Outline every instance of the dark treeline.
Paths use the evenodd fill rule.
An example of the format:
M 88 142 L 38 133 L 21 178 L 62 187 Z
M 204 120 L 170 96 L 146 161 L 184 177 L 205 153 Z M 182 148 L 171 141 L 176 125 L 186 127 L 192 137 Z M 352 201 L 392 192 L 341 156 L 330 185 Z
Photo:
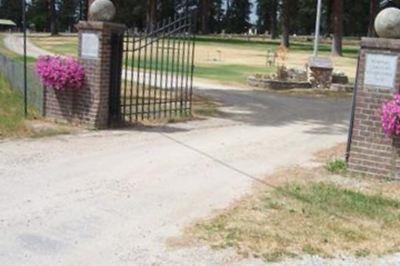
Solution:
M 251 28 L 261 34 L 268 33 L 273 39 L 282 36 L 282 44 L 290 47 L 290 36 L 294 34 L 299 35 L 310 35 L 314 34 L 316 11 L 316 0 L 258 0 L 254 1 L 248 0 L 113 0 L 118 10 L 116 21 L 125 24 L 129 27 L 146 28 L 150 29 L 165 18 L 171 17 L 180 12 L 185 12 L 185 8 L 197 7 L 198 13 L 198 32 L 203 34 L 216 33 L 247 33 Z M 378 0 L 323 0 L 322 21 L 321 30 L 323 35 L 333 37 L 333 54 L 341 55 L 341 42 L 342 36 L 358 36 L 373 35 L 373 20 L 378 10 Z M 48 31 L 56 34 L 60 31 L 72 31 L 74 25 L 77 21 L 87 18 L 88 0 L 30 0 L 28 4 L 28 16 L 30 28 L 39 31 Z M 20 25 L 21 17 L 21 0 L 0 0 L 0 18 L 8 18 Z M 257 19 L 253 26 L 251 22 L 251 11 L 255 4 Z

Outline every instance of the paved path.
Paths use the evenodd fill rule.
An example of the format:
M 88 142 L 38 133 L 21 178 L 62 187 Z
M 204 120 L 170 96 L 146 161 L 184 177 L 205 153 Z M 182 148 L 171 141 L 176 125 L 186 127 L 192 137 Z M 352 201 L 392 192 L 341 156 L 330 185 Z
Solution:
M 23 55 L 23 37 L 19 34 L 8 34 L 4 39 L 4 43 L 7 48 L 8 49 L 18 54 Z M 211 87 L 215 89 L 234 90 L 235 88 L 231 86 L 216 84 L 211 83 L 204 80 L 199 80 L 195 79 L 194 82 L 194 86 L 199 89 L 207 89 Z M 27 53 L 30 57 L 37 58 L 41 56 L 50 55 L 54 55 L 54 54 L 38 47 L 34 44 L 28 40 L 27 45 Z M 173 87 L 176 82 L 181 82 L 181 78 L 175 75 L 174 74 L 172 78 L 169 74 L 168 77 L 164 76 L 163 80 L 158 79 L 159 83 L 163 84 L 164 88 L 168 88 Z M 136 80 L 137 78 L 137 71 L 124 70 L 122 74 L 123 79 L 131 80 L 132 78 Z M 140 80 L 144 79 L 147 84 L 150 82 L 150 74 L 144 74 L 141 71 L 140 76 Z M 152 76 L 152 80 L 154 83 L 155 78 Z M 168 82 L 165 80 L 168 79 Z
M 200 265 L 230 265 L 254 263 L 258 261 L 240 261 L 232 251 L 215 252 L 205 247 L 190 247 L 183 249 L 170 249 L 166 243 L 169 238 L 179 236 L 183 228 L 198 218 L 207 217 L 215 210 L 226 207 L 249 191 L 257 178 L 262 178 L 281 166 L 307 163 L 314 152 L 346 140 L 346 126 L 350 104 L 348 100 L 327 100 L 292 98 L 245 90 L 209 89 L 201 92 L 222 102 L 223 117 L 180 124 L 172 124 L 162 128 L 135 128 L 131 130 L 104 131 L 34 140 L 11 141 L 0 143 L 0 265 Z
M 4 44 L 6 48 L 18 54 L 23 55 L 24 53 L 23 39 L 21 35 L 19 34 L 7 34 L 5 38 L 4 39 Z M 41 56 L 48 55 L 54 55 L 50 52 L 42 49 L 38 47 L 28 40 L 27 41 L 27 54 L 32 57 L 37 58 Z

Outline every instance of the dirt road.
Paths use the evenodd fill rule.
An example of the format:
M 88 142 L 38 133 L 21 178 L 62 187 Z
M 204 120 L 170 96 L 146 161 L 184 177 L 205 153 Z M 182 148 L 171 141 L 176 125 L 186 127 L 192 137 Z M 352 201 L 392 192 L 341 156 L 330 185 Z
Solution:
M 184 226 L 217 210 L 226 206 L 249 191 L 258 178 L 263 178 L 277 168 L 288 165 L 308 163 L 313 153 L 346 140 L 346 127 L 350 105 L 348 99 L 314 99 L 287 97 L 259 92 L 223 89 L 202 89 L 200 93 L 213 97 L 223 103 L 222 117 L 179 124 L 173 124 L 160 128 L 141 128 L 96 132 L 34 140 L 7 141 L 0 144 L 0 265 L 202 265 L 247 264 L 251 261 L 240 261 L 232 251 L 217 252 L 205 247 L 190 247 L 183 249 L 171 249 L 165 242 L 171 237 L 179 236 Z

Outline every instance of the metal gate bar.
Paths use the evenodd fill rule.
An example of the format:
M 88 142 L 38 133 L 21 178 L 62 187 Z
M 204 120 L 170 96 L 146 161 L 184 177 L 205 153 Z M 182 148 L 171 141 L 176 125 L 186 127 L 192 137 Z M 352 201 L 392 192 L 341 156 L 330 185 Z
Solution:
M 191 114 L 192 104 L 195 38 L 194 31 L 194 11 L 185 13 L 163 21 L 152 30 L 139 33 L 130 31 L 126 32 L 124 40 L 123 75 L 122 73 L 120 108 L 120 120 L 124 122 L 133 122 L 187 116 Z

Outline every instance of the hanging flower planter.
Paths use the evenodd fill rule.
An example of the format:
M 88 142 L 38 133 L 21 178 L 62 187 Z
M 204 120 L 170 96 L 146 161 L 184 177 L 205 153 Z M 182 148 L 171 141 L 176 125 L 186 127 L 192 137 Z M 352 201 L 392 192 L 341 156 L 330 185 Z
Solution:
M 390 137 L 400 137 L 400 94 L 396 94 L 393 98 L 393 99 L 383 104 L 381 114 L 381 122 L 383 130 L 386 135 Z
M 38 59 L 36 63 L 36 72 L 40 78 L 43 85 L 47 88 L 52 88 L 57 91 L 70 90 L 78 90 L 82 88 L 84 84 L 85 77 L 85 73 L 83 68 L 77 60 L 71 57 L 51 56 L 43 56 Z

